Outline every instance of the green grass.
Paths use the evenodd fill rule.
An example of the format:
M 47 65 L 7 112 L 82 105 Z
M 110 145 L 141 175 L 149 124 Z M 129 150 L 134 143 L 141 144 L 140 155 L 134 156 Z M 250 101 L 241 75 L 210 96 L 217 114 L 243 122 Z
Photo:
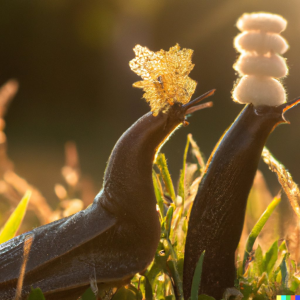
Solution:
M 153 171 L 153 183 L 159 211 L 161 227 L 161 238 L 153 261 L 144 274 L 134 276 L 130 284 L 119 289 L 114 295 L 112 299 L 132 300 L 145 299 L 183 300 L 182 278 L 184 255 L 184 245 L 187 232 L 188 218 L 195 194 L 203 172 L 203 159 L 198 147 L 189 134 L 187 143 L 184 149 L 183 166 L 179 174 L 179 181 L 177 185 L 173 183 L 164 154 L 158 154 Z M 247 237 L 244 241 L 244 247 L 238 251 L 242 257 L 237 256 L 237 277 L 235 287 L 229 287 L 224 296 L 224 300 L 233 299 L 257 300 L 268 299 L 276 299 L 276 294 L 295 294 L 300 292 L 300 278 L 297 274 L 297 264 L 292 257 L 297 257 L 296 253 L 289 252 L 285 239 L 279 242 L 278 239 L 273 240 L 267 250 L 262 250 L 271 241 L 260 237 L 265 226 L 278 208 L 281 198 L 277 196 L 274 200 L 264 207 L 260 218 L 256 218 L 255 223 L 250 230 L 245 229 Z M 0 238 L 5 235 L 5 239 L 10 238 L 15 234 L 23 218 L 29 197 L 28 193 L 23 199 L 4 227 Z M 201 279 L 202 262 L 206 259 L 203 252 L 197 266 L 193 282 L 191 299 L 214 300 L 208 295 L 198 295 L 198 286 Z M 253 211 L 258 211 L 258 199 L 263 197 L 262 192 L 252 191 L 250 195 L 251 209 L 247 210 L 246 219 L 253 219 Z M 81 300 L 92 300 L 97 299 L 90 288 L 81 296 Z M 40 290 L 36 289 L 30 295 L 29 300 L 40 300 L 44 299 Z M 272 230 L 278 231 L 279 226 L 271 226 Z
M 31 191 L 28 191 L 24 196 L 14 211 L 6 222 L 2 229 L 0 233 L 0 243 L 3 243 L 7 241 L 15 236 L 22 222 L 26 212 L 28 203 L 31 195 Z

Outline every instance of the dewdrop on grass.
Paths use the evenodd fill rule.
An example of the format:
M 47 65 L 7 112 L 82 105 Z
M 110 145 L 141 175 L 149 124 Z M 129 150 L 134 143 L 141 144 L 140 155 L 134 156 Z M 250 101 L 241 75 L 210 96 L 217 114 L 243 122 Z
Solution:
M 252 13 L 242 15 L 237 22 L 237 27 L 243 32 L 236 37 L 234 41 L 234 46 L 241 54 L 233 67 L 241 76 L 237 81 L 232 92 L 233 100 L 239 103 L 251 103 L 255 106 L 265 105 L 272 106 L 276 106 L 286 102 L 286 93 L 284 87 L 278 79 L 285 77 L 288 73 L 288 69 L 285 58 L 279 56 L 288 50 L 288 45 L 285 39 L 278 34 L 285 29 L 287 23 L 285 19 L 278 15 L 267 13 Z

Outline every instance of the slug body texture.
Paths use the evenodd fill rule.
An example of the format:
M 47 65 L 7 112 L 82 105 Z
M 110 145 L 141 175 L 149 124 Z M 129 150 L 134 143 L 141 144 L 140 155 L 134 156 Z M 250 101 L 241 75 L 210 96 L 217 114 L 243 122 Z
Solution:
M 143 272 L 153 259 L 160 237 L 160 225 L 156 205 L 156 200 L 152 183 L 152 165 L 154 157 L 159 147 L 178 125 L 184 121 L 186 110 L 181 104 L 176 103 L 169 109 L 167 114 L 160 113 L 155 117 L 150 113 L 143 116 L 124 133 L 116 144 L 109 159 L 105 173 L 103 188 L 96 197 L 92 205 L 86 209 L 69 217 L 37 228 L 28 233 L 16 237 L 0 245 L 0 300 L 11 300 L 14 296 L 18 277 L 23 258 L 23 248 L 24 240 L 28 234 L 33 234 L 34 238 L 29 255 L 22 292 L 22 299 L 26 299 L 32 287 L 40 287 L 44 293 L 47 299 L 77 299 L 92 282 L 100 289 L 105 289 L 122 285 L 129 281 L 136 273 Z
M 252 104 L 248 104 L 221 138 L 210 157 L 205 172 L 194 201 L 189 221 L 185 250 L 183 281 L 184 295 L 186 300 L 190 297 L 192 281 L 196 265 L 202 252 L 205 250 L 205 256 L 199 294 L 203 293 L 220 300 L 226 288 L 233 287 L 236 276 L 235 265 L 235 253 L 243 227 L 247 198 L 254 179 L 261 153 L 269 134 L 277 124 L 286 122 L 282 114 L 286 109 L 286 104 L 277 107 L 263 106 L 255 108 Z
M 237 61 L 233 67 L 239 73 L 241 77 L 236 84 L 232 93 L 234 101 L 241 103 L 251 103 L 255 106 L 265 105 L 276 106 L 286 102 L 286 95 L 284 87 L 278 79 L 284 77 L 288 74 L 288 68 L 285 59 L 279 55 L 288 51 L 288 45 L 284 38 L 280 36 L 280 32 L 284 31 L 287 23 L 284 18 L 278 15 L 267 13 L 253 13 L 242 15 L 237 22 L 237 28 L 243 32 L 235 38 L 234 46 L 241 54 Z

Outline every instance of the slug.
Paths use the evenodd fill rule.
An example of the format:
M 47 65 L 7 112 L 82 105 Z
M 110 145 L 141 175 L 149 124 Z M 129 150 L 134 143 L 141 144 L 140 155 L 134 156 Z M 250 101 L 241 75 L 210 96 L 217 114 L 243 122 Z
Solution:
M 254 107 L 251 103 L 246 106 L 231 126 L 225 133 L 217 144 L 208 161 L 205 172 L 194 201 L 189 221 L 185 250 L 183 281 L 185 299 L 189 298 L 191 291 L 191 284 L 196 264 L 201 254 L 205 250 L 205 255 L 200 292 L 221 299 L 226 288 L 233 286 L 236 275 L 235 266 L 235 253 L 242 231 L 248 195 L 254 179 L 261 153 L 268 136 L 276 126 L 282 123 L 288 123 L 284 118 L 283 113 L 298 104 L 298 99 L 277 107 L 269 106 Z
M 215 92 L 212 90 L 194 100 L 184 104 L 174 100 L 165 112 L 157 111 L 156 116 L 151 112 L 147 113 L 132 125 L 120 138 L 113 149 L 108 161 L 104 176 L 103 188 L 97 196 L 90 207 L 71 216 L 37 228 L 28 233 L 16 237 L 0 245 L 0 300 L 9 300 L 14 297 L 20 269 L 23 262 L 23 247 L 28 235 L 33 236 L 33 240 L 27 262 L 21 295 L 21 299 L 26 299 L 32 287 L 40 287 L 47 300 L 58 299 L 76 299 L 91 285 L 95 286 L 95 282 L 99 290 L 105 290 L 127 284 L 136 273 L 144 271 L 153 259 L 160 237 L 160 225 L 159 218 L 156 208 L 156 200 L 152 183 L 152 163 L 157 152 L 169 135 L 182 123 L 186 124 L 185 116 L 204 107 L 197 103 Z
M 230 127 L 223 135 L 215 147 L 207 163 L 204 176 L 200 184 L 194 201 L 189 220 L 185 249 L 185 253 L 183 277 L 183 286 L 185 299 L 190 298 L 192 282 L 196 265 L 202 252 L 205 250 L 205 255 L 202 272 L 202 280 L 199 287 L 199 294 L 203 293 L 221 300 L 224 290 L 233 286 L 236 277 L 235 262 L 235 253 L 242 231 L 248 195 L 251 188 L 263 148 L 269 135 L 278 124 L 287 123 L 284 117 L 284 113 L 299 103 L 299 98 L 285 104 L 285 93 L 280 93 L 279 97 L 265 99 L 265 92 L 258 91 L 255 95 L 254 90 L 248 99 L 248 103 Z M 267 14 L 252 14 L 243 16 L 247 24 L 243 24 L 240 18 L 238 24 L 257 33 L 262 25 L 266 28 L 280 30 L 283 26 L 274 26 L 283 18 Z M 248 96 L 244 89 L 241 94 L 243 99 L 238 98 L 239 102 L 245 102 Z M 269 55 L 273 50 L 271 42 L 267 47 Z M 262 75 L 255 74 L 258 80 L 265 79 Z M 233 94 L 238 95 L 234 89 Z

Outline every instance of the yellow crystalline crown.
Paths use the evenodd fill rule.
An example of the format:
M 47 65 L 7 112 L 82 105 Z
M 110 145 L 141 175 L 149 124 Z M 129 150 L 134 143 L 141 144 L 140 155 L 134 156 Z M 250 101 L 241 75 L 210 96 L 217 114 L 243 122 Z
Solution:
M 147 47 L 143 47 L 139 45 L 135 45 L 134 51 L 136 56 L 129 64 L 132 71 L 142 77 L 143 81 L 134 82 L 133 87 L 142 88 L 145 92 L 143 96 L 150 104 L 154 117 L 161 111 L 166 112 L 170 106 L 177 102 L 184 104 L 189 102 L 193 93 L 194 93 L 197 83 L 188 76 L 194 66 L 191 61 L 193 50 L 184 48 L 180 50 L 180 46 L 177 44 L 168 51 L 161 50 L 157 52 L 152 52 Z

